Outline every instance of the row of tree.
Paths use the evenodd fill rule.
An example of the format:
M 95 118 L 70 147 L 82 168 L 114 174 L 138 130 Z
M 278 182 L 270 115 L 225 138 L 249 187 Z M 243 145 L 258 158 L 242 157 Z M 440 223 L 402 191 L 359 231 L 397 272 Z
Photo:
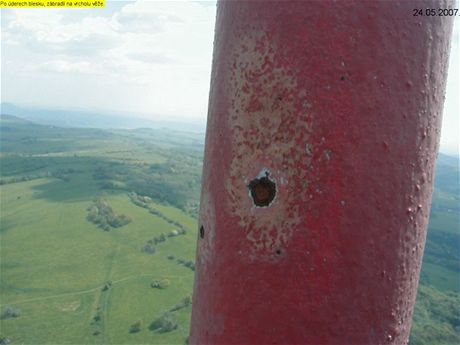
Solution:
M 178 328 L 178 324 L 177 319 L 175 313 L 176 312 L 189 306 L 193 303 L 190 296 L 186 296 L 182 301 L 171 308 L 166 312 L 151 322 L 148 328 L 151 332 L 152 331 L 160 333 L 165 333 L 173 331 Z M 138 320 L 132 324 L 129 329 L 129 333 L 137 333 L 141 331 L 143 323 L 142 320 Z
M 147 240 L 141 251 L 142 251 L 149 254 L 153 254 L 157 251 L 155 246 L 167 240 L 167 238 L 175 237 L 181 235 L 185 235 L 186 231 L 182 229 L 178 229 L 180 230 L 173 230 L 166 235 L 162 232 L 159 236 L 155 236 L 151 239 Z
M 157 209 L 153 207 L 152 203 L 153 201 L 151 197 L 145 196 L 140 195 L 134 192 L 130 192 L 128 195 L 133 203 L 138 206 L 149 210 L 150 213 L 164 220 L 168 223 L 178 228 L 178 232 L 181 234 L 185 234 L 188 230 L 184 225 L 177 221 L 167 216 Z
M 183 258 L 179 258 L 176 260 L 178 264 L 183 265 L 183 266 L 188 268 L 193 271 L 195 271 L 195 263 L 193 261 L 184 259 Z

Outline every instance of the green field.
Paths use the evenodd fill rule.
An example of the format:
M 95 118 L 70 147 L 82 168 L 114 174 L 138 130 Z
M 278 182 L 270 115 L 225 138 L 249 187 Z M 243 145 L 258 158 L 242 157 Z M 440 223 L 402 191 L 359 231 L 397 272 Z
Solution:
M 164 129 L 110 130 L 60 128 L 40 125 L 9 116 L 2 116 L 0 170 L 1 214 L 0 221 L 1 295 L 0 345 L 9 344 L 185 344 L 188 334 L 191 305 L 184 302 L 191 295 L 193 284 L 197 219 L 204 139 L 202 134 L 175 131 Z M 438 177 L 424 261 L 411 341 L 412 345 L 443 344 L 458 344 L 460 325 L 458 315 L 459 270 L 458 195 L 458 166 L 442 155 L 438 169 Z M 162 288 L 150 287 L 153 281 L 167 281 Z M 94 210 L 94 205 L 106 204 L 110 211 Z M 160 329 L 152 323 L 159 318 L 163 320 L 164 327 Z M 97 214 L 96 221 L 89 217 L 92 208 Z M 124 219 L 128 223 L 120 226 L 114 219 Z
M 180 327 L 178 331 L 162 334 L 149 331 L 148 326 L 153 319 L 179 302 L 184 297 L 190 295 L 193 281 L 193 271 L 167 259 L 167 255 L 176 255 L 194 261 L 195 219 L 171 207 L 163 207 L 181 215 L 181 223 L 192 230 L 185 235 L 172 238 L 157 246 L 154 255 L 140 251 L 144 242 L 154 236 L 169 232 L 173 227 L 165 221 L 132 204 L 126 193 L 115 191 L 101 192 L 115 211 L 121 210 L 132 218 L 132 222 L 120 228 L 105 232 L 86 220 L 87 209 L 93 197 L 101 193 L 88 173 L 80 173 L 68 182 L 47 178 L 2 186 L 2 224 L 10 224 L 2 229 L 2 273 L 2 306 L 7 305 L 21 309 L 21 317 L 2 320 L 2 333 L 14 336 L 15 342 L 31 344 L 51 342 L 61 344 L 120 343 L 183 343 L 187 335 L 189 310 L 184 309 L 177 314 Z M 97 312 L 97 308 L 101 309 L 102 318 L 101 335 L 94 336 L 91 321 Z M 172 284 L 166 289 L 162 290 L 150 288 L 151 279 L 167 278 Z M 133 334 L 128 333 L 129 326 L 137 320 L 142 320 L 144 327 L 140 332 Z M 112 281 L 112 287 L 105 291 L 101 291 L 107 281 Z

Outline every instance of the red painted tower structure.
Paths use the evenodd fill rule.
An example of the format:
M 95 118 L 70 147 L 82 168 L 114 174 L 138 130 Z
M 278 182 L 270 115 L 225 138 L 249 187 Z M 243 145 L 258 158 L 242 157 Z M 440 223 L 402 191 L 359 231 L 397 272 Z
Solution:
M 433 185 L 434 166 L 438 147 L 453 17 L 438 16 L 438 10 L 452 7 L 453 3 L 444 1 L 219 1 L 218 6 L 203 177 L 195 285 L 190 344 L 327 344 L 348 345 L 407 344 L 426 235 Z M 435 9 L 437 15 L 427 15 L 426 9 Z M 423 15 L 415 15 L 415 9 L 422 9 Z

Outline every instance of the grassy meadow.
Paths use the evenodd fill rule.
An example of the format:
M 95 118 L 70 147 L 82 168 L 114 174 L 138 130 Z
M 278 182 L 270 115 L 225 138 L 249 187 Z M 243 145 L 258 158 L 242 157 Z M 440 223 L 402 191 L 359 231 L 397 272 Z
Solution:
M 161 334 L 149 331 L 147 326 L 155 317 L 180 302 L 181 298 L 191 294 L 194 272 L 167 259 L 168 255 L 174 254 L 194 261 L 195 220 L 172 207 L 162 207 L 182 215 L 180 222 L 192 230 L 185 235 L 174 237 L 157 246 L 153 255 L 141 251 L 143 243 L 154 236 L 169 232 L 173 228 L 167 222 L 132 204 L 126 193 L 115 191 L 102 192 L 103 196 L 115 211 L 119 210 L 131 217 L 132 222 L 120 228 L 103 231 L 86 220 L 87 209 L 95 195 L 102 194 L 87 173 L 80 173 L 68 182 L 47 178 L 2 186 L 2 218 L 11 226 L 2 229 L 2 275 L 2 307 L 6 304 L 21 310 L 21 317 L 2 319 L 2 332 L 14 335 L 15 342 L 31 344 L 44 343 L 68 344 L 117 343 L 155 343 L 176 344 L 183 343 L 188 333 L 189 309 L 178 313 L 180 328 L 175 332 Z M 157 278 L 166 278 L 172 283 L 164 290 L 150 288 L 150 281 Z M 94 328 L 91 322 L 99 309 L 102 316 L 101 335 L 93 336 Z M 133 334 L 128 333 L 129 325 L 141 319 L 144 326 L 141 331 Z M 112 285 L 107 291 L 102 290 L 105 284 L 110 281 Z

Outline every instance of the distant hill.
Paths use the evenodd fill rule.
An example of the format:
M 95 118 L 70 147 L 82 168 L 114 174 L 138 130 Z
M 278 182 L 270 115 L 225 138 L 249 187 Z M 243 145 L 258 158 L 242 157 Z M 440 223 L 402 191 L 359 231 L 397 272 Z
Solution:
M 41 124 L 62 127 L 70 127 L 110 129 L 160 128 L 168 128 L 178 130 L 204 133 L 205 129 L 205 121 L 196 121 L 192 120 L 178 121 L 159 120 L 143 118 L 136 114 L 116 114 L 104 112 L 97 112 L 82 110 L 74 110 L 51 108 L 44 108 L 24 107 L 9 103 L 1 103 L 1 114 L 14 116 Z
M 6 114 L 2 114 L 0 118 L 1 124 L 1 128 L 7 127 L 9 125 L 24 125 L 33 124 L 32 122 L 18 117 Z

